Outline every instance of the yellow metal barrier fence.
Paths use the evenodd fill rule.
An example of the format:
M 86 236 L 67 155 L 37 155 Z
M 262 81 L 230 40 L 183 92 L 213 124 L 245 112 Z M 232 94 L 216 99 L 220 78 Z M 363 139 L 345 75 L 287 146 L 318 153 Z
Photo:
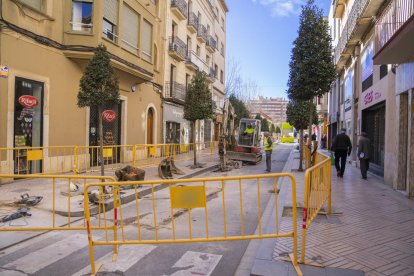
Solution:
M 48 147 L 1 148 L 0 149 L 0 174 L 14 174 L 18 175 L 37 174 L 55 174 L 73 172 L 74 174 L 96 172 L 100 171 L 99 146 L 52 146 Z M 109 145 L 103 147 L 103 160 L 105 170 L 116 170 L 128 165 L 139 166 L 141 167 L 158 165 L 162 159 L 169 157 L 173 157 L 178 161 L 193 159 L 193 150 L 196 148 L 198 156 L 210 156 L 210 162 L 218 150 L 218 142 L 205 142 L 193 144 L 156 144 L 134 145 Z
M 302 237 L 301 264 L 305 262 L 305 258 L 306 238 L 307 230 L 311 224 L 320 212 L 325 203 L 327 206 L 327 214 L 332 214 L 331 205 L 331 170 L 330 157 L 317 152 L 315 158 L 316 165 L 306 170 L 304 180 L 304 201 L 303 214 Z
M 116 258 L 119 245 L 209 242 L 271 238 L 293 238 L 293 253 L 289 255 L 299 276 L 302 274 L 297 264 L 297 223 L 296 200 L 296 182 L 293 174 L 283 173 L 262 175 L 189 179 L 183 180 L 169 180 L 130 182 L 90 183 L 84 186 L 85 217 L 87 224 L 89 249 L 92 275 L 96 274 L 102 264 L 95 264 L 94 246 L 114 245 L 114 261 Z M 91 229 L 91 218 L 89 206 L 88 191 L 92 188 L 100 188 L 111 185 L 117 192 L 117 197 L 119 201 L 128 196 L 133 200 L 128 204 L 122 205 L 117 203 L 113 213 L 119 213 L 119 219 L 114 221 L 118 226 L 112 237 L 106 234 L 106 239 L 96 238 L 102 230 Z M 278 193 L 277 180 L 283 177 L 290 179 L 292 187 L 293 231 L 279 234 L 278 227 L 278 215 L 276 215 L 276 228 L 269 233 L 264 231 L 262 223 L 262 215 L 265 203 L 274 195 L 275 206 L 278 207 Z M 138 192 L 141 186 L 148 187 L 149 194 L 143 200 L 139 200 Z M 257 220 L 257 231 L 247 228 L 246 221 Z M 128 213 L 129 218 L 133 212 L 134 221 L 128 224 L 123 218 L 124 211 Z M 120 197 L 119 191 L 127 186 L 131 188 L 130 192 Z M 269 189 L 273 192 L 269 194 Z M 231 218 L 231 223 L 227 220 Z M 120 234 L 118 240 L 118 230 Z
M 42 196 L 43 198 L 38 205 L 33 206 L 28 206 L 33 210 L 37 210 L 41 212 L 41 217 L 33 218 L 35 221 L 29 220 L 29 222 L 39 224 L 36 226 L 24 225 L 18 226 L 14 223 L 4 222 L 0 224 L 0 232 L 19 231 L 38 231 L 61 230 L 86 230 L 86 226 L 73 226 L 77 222 L 84 219 L 83 212 L 83 208 L 79 208 L 78 198 L 72 200 L 71 187 L 71 183 L 79 185 L 79 191 L 82 191 L 82 186 L 85 187 L 88 182 L 105 181 L 115 181 L 114 177 L 106 176 L 78 176 L 70 175 L 66 176 L 60 175 L 11 175 L 1 174 L 0 179 L 24 179 L 29 181 L 12 183 L 14 190 L 20 183 L 22 187 L 33 186 L 37 186 L 37 189 L 32 188 L 32 192 L 36 192 L 31 196 Z M 101 187 L 97 193 L 98 201 L 98 206 L 95 205 L 95 213 L 97 216 L 97 224 L 92 227 L 95 229 L 114 229 L 114 225 L 108 225 L 107 220 L 107 205 L 105 201 L 105 195 Z M 16 211 L 18 207 L 22 207 L 26 205 L 15 204 L 12 200 L 8 203 L 4 198 L 13 198 L 15 191 L 7 191 L 7 184 L 2 185 L 1 205 L 2 209 L 12 213 Z M 78 208 L 81 213 L 79 217 L 74 218 L 71 214 L 74 208 Z M 115 190 L 113 190 L 112 197 L 115 197 Z M 83 201 L 83 196 L 79 195 Z M 49 184 L 51 188 L 47 188 Z

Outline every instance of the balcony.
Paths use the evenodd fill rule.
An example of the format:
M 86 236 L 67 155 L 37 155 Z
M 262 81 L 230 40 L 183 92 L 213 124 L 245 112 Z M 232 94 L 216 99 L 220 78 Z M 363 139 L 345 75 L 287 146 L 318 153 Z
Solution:
M 183 105 L 185 103 L 186 93 L 186 88 L 184 84 L 182 84 L 175 82 L 166 82 L 165 91 L 165 100 L 171 102 L 172 102 Z
M 333 14 L 334 18 L 342 18 L 345 10 L 346 5 L 348 1 L 349 0 L 333 0 L 334 12 Z
M 190 54 L 189 52 L 186 58 L 185 64 L 187 68 L 193 71 L 195 71 L 199 70 L 199 68 L 196 63 L 196 56 L 195 54 L 191 52 Z
M 217 47 L 217 43 L 215 39 L 210 35 L 209 35 L 207 40 L 206 43 L 206 48 L 210 53 L 214 53 L 214 52 Z
M 200 43 L 206 43 L 208 38 L 207 28 L 203 25 L 199 23 L 198 25 L 197 34 L 197 39 L 198 39 Z
M 215 72 L 214 68 L 210 68 L 209 73 L 207 75 L 207 81 L 211 83 L 213 83 L 215 81 L 216 77 L 216 70 Z
M 176 16 L 179 20 L 183 20 L 187 18 L 187 2 L 184 0 L 171 0 L 171 9 L 172 13 L 176 15 Z
M 169 55 L 173 58 L 179 61 L 183 61 L 186 59 L 187 53 L 187 45 L 181 40 L 178 37 L 174 36 L 169 38 Z
M 187 27 L 190 32 L 192 33 L 196 33 L 198 28 L 198 18 L 195 14 L 194 12 L 190 12 L 189 14 Z
M 412 57 L 412 50 L 414 43 L 414 1 L 410 0 L 393 0 L 386 8 L 377 22 L 375 28 L 375 45 L 376 53 L 374 57 L 374 64 L 397 64 L 402 63 Z
M 342 33 L 340 37 L 334 53 L 334 61 L 337 66 L 337 70 L 340 71 L 344 68 L 345 64 L 354 52 L 355 48 L 360 42 L 370 29 L 370 27 L 374 19 L 382 5 L 382 1 L 366 0 L 361 0 L 359 1 L 355 1 L 352 7 L 346 22 L 343 28 Z

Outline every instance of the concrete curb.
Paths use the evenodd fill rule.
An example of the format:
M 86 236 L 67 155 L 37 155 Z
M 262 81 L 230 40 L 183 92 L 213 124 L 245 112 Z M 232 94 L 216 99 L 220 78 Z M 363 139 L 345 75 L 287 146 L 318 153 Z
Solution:
M 218 168 L 218 165 L 213 165 L 183 176 L 175 179 L 179 180 L 182 179 L 189 179 L 207 172 L 212 171 Z M 121 197 L 121 204 L 126 204 L 135 200 L 135 193 L 134 193 Z M 138 197 L 141 198 L 152 193 L 152 188 L 149 188 L 138 192 Z M 84 211 L 83 210 L 79 211 L 70 211 L 70 217 L 84 217 Z M 105 203 L 105 210 L 108 211 L 112 210 L 114 206 L 112 198 Z M 155 192 L 169 187 L 169 185 L 161 184 L 155 186 L 154 189 Z M 96 204 L 90 208 L 91 215 L 98 214 L 99 208 Z M 68 212 L 56 211 L 56 214 L 66 217 L 68 217 Z

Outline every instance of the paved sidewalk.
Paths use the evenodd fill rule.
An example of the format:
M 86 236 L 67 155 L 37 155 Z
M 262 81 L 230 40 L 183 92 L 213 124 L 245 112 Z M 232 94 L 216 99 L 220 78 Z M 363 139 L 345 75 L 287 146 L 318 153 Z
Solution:
M 325 269 L 306 266 L 301 266 L 305 275 L 414 275 L 414 202 L 385 184 L 382 179 L 372 174 L 368 174 L 368 180 L 361 179 L 359 168 L 348 164 L 343 178 L 337 178 L 335 168 L 332 168 L 332 192 L 333 210 L 344 214 L 337 216 L 319 216 L 310 226 L 307 234 L 306 255 L 306 261 L 323 264 Z M 273 247 L 272 259 L 273 275 L 295 275 L 291 265 L 279 260 L 293 248 L 291 239 L 277 239 L 272 241 Z M 299 208 L 303 206 L 303 173 L 292 171 L 297 180 L 297 200 Z M 281 217 L 280 232 L 291 231 L 292 219 L 289 215 Z M 252 271 L 252 275 L 267 275 L 266 270 L 259 270 L 260 258 L 256 257 L 256 265 Z M 284 206 L 291 207 L 290 186 L 285 185 L 281 187 L 286 190 Z M 299 255 L 300 256 L 302 213 L 300 208 L 298 211 Z M 299 163 L 298 152 L 295 152 L 291 168 L 296 170 Z M 331 270 L 339 267 L 341 270 Z M 258 257 L 263 253 L 258 252 Z M 262 245 L 262 249 L 267 247 Z

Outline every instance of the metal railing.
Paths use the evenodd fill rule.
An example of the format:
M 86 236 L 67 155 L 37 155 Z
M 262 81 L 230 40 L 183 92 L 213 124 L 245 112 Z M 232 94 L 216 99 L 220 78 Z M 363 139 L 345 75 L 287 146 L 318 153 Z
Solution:
M 357 26 L 357 22 L 358 20 L 361 16 L 370 0 L 357 0 L 359 1 L 355 1 L 352 7 L 351 11 L 345 24 L 342 30 L 342 33 L 340 37 L 337 45 L 335 49 L 335 59 L 334 61 L 336 65 L 340 59 L 341 56 L 345 50 L 347 46 L 348 41 L 350 40 Z
M 112 176 L 103 176 L 51 175 L 28 175 L 0 174 L 0 179 L 24 179 L 30 181 L 29 186 L 33 181 L 40 180 L 42 184 L 42 198 L 38 205 L 41 209 L 46 209 L 51 210 L 51 214 L 42 216 L 41 220 L 37 219 L 25 225 L 18 225 L 14 223 L 3 222 L 0 226 L 0 232 L 21 231 L 40 231 L 63 230 L 86 230 L 86 226 L 84 222 L 83 210 L 79 208 L 78 198 L 72 198 L 71 189 L 71 185 L 78 185 L 81 192 L 88 182 L 88 183 L 99 181 L 116 181 Z M 97 215 L 98 220 L 96 224 L 90 226 L 94 229 L 113 229 L 114 225 L 109 225 L 106 214 L 108 209 L 104 203 L 104 194 L 101 190 L 98 197 L 99 204 L 92 207 L 92 212 Z M 2 192 L 3 198 L 13 198 L 13 194 L 8 196 L 6 190 Z M 82 212 L 76 218 L 72 214 Z M 29 182 L 20 182 L 23 186 Z M 19 206 L 17 203 L 9 202 L 13 205 Z M 8 201 L 2 200 L 5 205 Z M 80 210 L 73 211 L 75 208 Z M 46 190 L 45 187 L 51 187 Z M 111 196 L 115 196 L 114 192 Z M 42 200 L 43 198 L 48 200 Z
M 169 38 L 169 51 L 174 52 L 178 55 L 184 60 L 186 58 L 187 52 L 187 46 L 182 40 L 175 36 L 173 36 Z
M 206 44 L 207 47 L 211 47 L 214 51 L 217 47 L 217 43 L 215 39 L 210 35 L 209 34 Z
M 326 214 L 332 214 L 331 203 L 331 164 L 330 157 L 317 152 L 315 156 L 315 165 L 306 170 L 304 180 L 304 197 L 303 214 L 302 237 L 301 263 L 305 263 L 306 236 L 307 230 L 316 217 L 320 214 L 323 207 L 326 203 Z
M 188 25 L 189 25 L 195 28 L 196 30 L 198 27 L 198 19 L 197 15 L 193 12 L 189 12 L 188 17 Z
M 186 94 L 186 86 L 183 84 L 182 84 L 175 82 L 166 82 L 165 90 L 166 92 L 165 98 L 168 99 L 177 101 L 181 103 L 183 103 L 185 102 Z
M 87 184 L 84 189 L 84 206 L 85 218 L 89 227 L 91 220 L 88 193 L 91 188 L 100 189 L 108 185 L 119 191 L 125 186 L 132 187 L 135 197 L 130 209 L 135 212 L 136 223 L 128 225 L 124 222 L 123 215 L 127 207 L 117 203 L 117 207 L 114 211 L 119 214 L 119 218 L 115 220 L 115 225 L 118 225 L 113 236 L 105 235 L 106 239 L 100 239 L 96 236 L 106 230 L 88 229 L 88 241 L 92 276 L 98 271 L 100 266 L 95 265 L 94 247 L 114 245 L 114 258 L 118 252 L 118 245 L 191 243 L 261 239 L 270 238 L 292 238 L 292 254 L 288 254 L 299 276 L 303 274 L 297 264 L 297 240 L 298 236 L 296 202 L 296 182 L 294 176 L 288 173 L 275 173 L 277 174 L 189 179 L 180 180 L 179 186 L 176 180 L 166 180 L 131 182 L 112 182 Z M 278 201 L 279 189 L 277 181 L 281 178 L 289 179 L 291 186 L 292 208 L 292 230 L 281 233 L 279 231 Z M 262 204 L 270 196 L 276 207 L 275 226 L 267 230 L 262 220 Z M 139 200 L 137 189 L 139 185 L 146 187 L 149 193 L 145 201 Z M 159 186 L 165 186 L 170 190 L 161 198 L 154 193 Z M 247 228 L 247 221 L 257 221 L 257 231 Z M 121 198 L 118 192 L 114 201 L 120 202 Z M 235 205 L 234 208 L 228 208 L 232 201 Z M 269 196 L 269 188 L 272 192 Z
M 197 30 L 197 36 L 200 37 L 206 41 L 208 40 L 208 35 L 207 28 L 199 22 Z
M 414 1 L 410 0 L 393 0 L 387 7 L 384 11 L 381 16 L 376 23 L 376 32 L 375 36 L 376 40 L 376 52 L 378 53 L 407 21 L 414 15 Z
M 190 51 L 187 55 L 186 60 L 186 64 L 190 64 L 191 65 L 199 70 L 199 68 L 197 64 L 196 65 L 196 60 L 197 58 L 195 54 L 191 52 Z
M 171 7 L 177 8 L 183 15 L 186 19 L 187 17 L 187 9 L 188 5 L 186 1 L 184 0 L 171 0 Z

